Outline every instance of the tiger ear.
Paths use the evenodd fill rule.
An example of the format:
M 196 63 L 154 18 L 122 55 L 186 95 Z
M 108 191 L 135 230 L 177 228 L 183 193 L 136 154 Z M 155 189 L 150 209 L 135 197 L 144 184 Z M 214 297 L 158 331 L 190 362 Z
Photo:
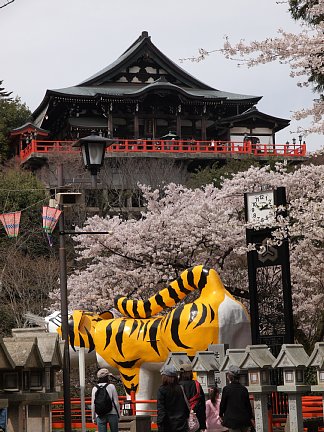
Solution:
M 99 317 L 103 319 L 110 319 L 114 318 L 114 316 L 112 312 L 108 310 L 109 311 L 105 311 L 99 314 Z
M 81 324 L 82 324 L 82 320 L 84 315 L 84 311 L 80 310 L 74 310 L 71 317 L 73 321 L 73 324 L 74 330 L 80 330 Z

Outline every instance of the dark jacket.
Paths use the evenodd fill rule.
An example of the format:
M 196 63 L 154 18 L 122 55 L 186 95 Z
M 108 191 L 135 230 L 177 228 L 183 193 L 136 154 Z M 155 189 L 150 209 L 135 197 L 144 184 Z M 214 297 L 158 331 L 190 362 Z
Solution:
M 198 382 L 199 386 L 199 390 L 200 394 L 198 401 L 193 410 L 195 412 L 199 422 L 200 428 L 202 430 L 206 429 L 206 415 L 205 396 L 202 388 L 200 384 Z M 184 381 L 179 382 L 183 387 L 188 400 L 192 398 L 197 392 L 196 385 L 196 381 L 192 380 L 188 380 Z
M 163 385 L 158 389 L 157 400 L 157 423 L 159 432 L 188 432 L 188 425 L 187 421 L 189 416 L 189 410 L 185 401 L 182 389 L 177 383 L 175 386 L 169 386 Z
M 234 381 L 223 388 L 220 406 L 219 414 L 223 421 L 223 425 L 229 428 L 235 429 L 243 427 L 247 427 L 251 425 L 251 419 L 253 419 L 253 414 L 248 391 L 245 387 L 238 382 Z

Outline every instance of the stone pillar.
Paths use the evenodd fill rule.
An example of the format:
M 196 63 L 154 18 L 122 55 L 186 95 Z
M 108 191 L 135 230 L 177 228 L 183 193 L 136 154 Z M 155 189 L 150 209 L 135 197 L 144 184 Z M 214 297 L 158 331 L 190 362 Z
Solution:
M 269 428 L 268 427 L 268 408 L 267 403 L 268 405 L 268 399 L 267 394 L 261 393 L 259 394 L 254 394 L 254 406 L 255 424 L 256 432 L 268 432 Z
M 10 404 L 8 408 L 8 421 L 7 432 L 25 432 L 26 430 L 26 420 L 25 411 L 26 407 L 20 402 L 17 403 L 10 403 Z
M 289 428 L 291 432 L 303 432 L 303 424 L 302 407 L 302 403 L 301 394 L 295 393 L 296 394 L 290 393 L 288 396 L 289 421 Z

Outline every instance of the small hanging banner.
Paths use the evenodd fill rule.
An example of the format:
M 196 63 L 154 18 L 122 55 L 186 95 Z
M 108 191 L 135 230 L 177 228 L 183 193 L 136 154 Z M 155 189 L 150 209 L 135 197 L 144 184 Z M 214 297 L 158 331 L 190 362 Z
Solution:
M 43 228 L 45 232 L 51 234 L 53 231 L 60 216 L 62 212 L 61 210 L 52 207 L 44 206 L 43 209 L 43 216 L 42 214 L 43 222 Z
M 18 235 L 20 222 L 21 214 L 21 210 L 16 212 L 0 214 L 0 220 L 2 223 L 4 227 L 9 238 L 17 237 Z

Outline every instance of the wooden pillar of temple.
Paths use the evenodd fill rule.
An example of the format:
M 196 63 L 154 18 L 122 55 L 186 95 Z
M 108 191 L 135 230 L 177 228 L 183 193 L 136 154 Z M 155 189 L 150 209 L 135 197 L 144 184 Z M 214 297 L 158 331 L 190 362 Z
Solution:
M 134 116 L 134 138 L 137 139 L 139 138 L 139 118 L 138 111 L 135 111 Z
M 107 136 L 109 137 L 113 137 L 113 117 L 112 113 L 113 109 L 113 105 L 111 102 L 108 109 L 107 118 Z
M 113 137 L 113 117 L 111 112 L 109 112 L 108 117 L 108 137 Z
M 180 140 L 181 138 L 181 114 L 178 114 L 177 117 L 177 124 L 176 122 L 177 129 L 176 131 L 179 138 Z
M 202 141 L 206 141 L 206 125 L 207 123 L 205 115 L 203 115 L 201 119 L 201 139 Z
M 196 121 L 198 120 L 194 119 L 192 121 L 191 119 L 192 125 L 192 137 L 196 137 L 197 132 L 196 127 Z

